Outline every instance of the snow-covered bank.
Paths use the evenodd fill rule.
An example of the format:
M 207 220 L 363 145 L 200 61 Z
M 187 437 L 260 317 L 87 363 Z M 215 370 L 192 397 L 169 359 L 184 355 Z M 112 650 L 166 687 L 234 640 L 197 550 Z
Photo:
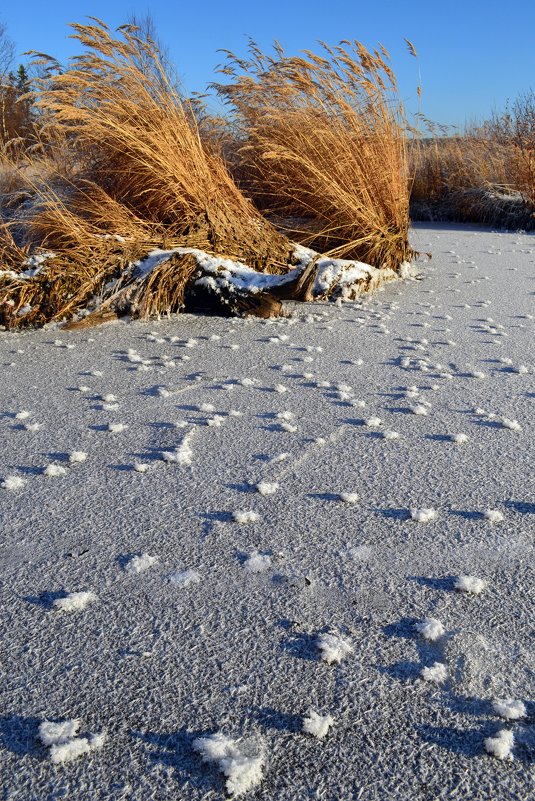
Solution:
M 181 316 L 159 322 L 116 324 L 78 332 L 43 330 L 0 334 L 0 508 L 2 532 L 1 775 L 10 799 L 69 797 L 82 801 L 223 798 L 230 778 L 248 799 L 292 801 L 315 797 L 368 800 L 428 796 L 513 801 L 533 793 L 534 713 L 532 611 L 535 517 L 533 471 L 535 448 L 530 426 L 535 402 L 535 239 L 532 235 L 484 233 L 462 228 L 419 226 L 413 245 L 435 253 L 420 282 L 391 283 L 375 294 L 341 304 L 295 304 L 293 317 L 270 321 Z M 38 734 L 42 723 L 79 721 L 84 732 L 107 732 L 97 751 L 73 732 L 68 763 L 55 764 Z M 207 764 L 198 745 L 220 733 L 227 750 Z M 323 658 L 331 639 L 348 644 L 339 660 Z M 306 724 L 317 719 L 335 721 L 328 731 Z M 430 639 L 421 623 L 438 621 Z

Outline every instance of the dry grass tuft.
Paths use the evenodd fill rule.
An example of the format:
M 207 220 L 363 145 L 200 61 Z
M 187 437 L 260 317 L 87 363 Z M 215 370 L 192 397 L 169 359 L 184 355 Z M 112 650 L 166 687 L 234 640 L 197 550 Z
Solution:
M 74 36 L 86 50 L 63 72 L 41 80 L 32 96 L 45 121 L 36 148 L 17 169 L 22 192 L 14 208 L 4 209 L 3 264 L 17 273 L 25 272 L 18 251 L 30 248 L 52 249 L 56 253 L 35 276 L 14 277 L 10 274 L 0 274 L 0 322 L 9 325 L 63 318 L 81 309 L 136 258 L 154 247 L 188 246 L 237 259 L 269 272 L 285 272 L 292 246 L 268 223 L 236 186 L 218 152 L 203 143 L 197 122 L 197 105 L 183 98 L 167 76 L 154 43 L 140 38 L 134 26 L 121 26 L 117 39 L 101 21 L 94 19 L 91 25 L 74 25 Z M 158 292 L 149 291 L 151 302 L 138 302 L 140 313 L 178 309 L 183 301 L 183 291 L 189 268 L 187 260 L 184 267 L 176 261 L 172 271 L 158 276 Z M 40 311 L 20 315 L 20 310 L 29 306 Z M 37 60 L 50 66 L 49 58 L 35 53 Z M 46 164 L 46 169 L 35 170 L 36 163 Z
M 287 57 L 278 44 L 273 57 L 268 56 L 251 42 L 249 60 L 238 59 L 227 51 L 227 63 L 220 71 L 231 79 L 229 84 L 216 84 L 217 91 L 234 109 L 240 136 L 245 141 L 240 151 L 243 185 L 262 209 L 279 218 L 293 218 L 296 224 L 282 228 L 304 244 L 333 256 L 355 258 L 376 266 L 397 268 L 413 254 L 408 242 L 409 206 L 407 151 L 407 129 L 403 108 L 397 93 L 396 80 L 384 48 L 370 53 L 360 42 L 345 42 L 333 49 L 324 44 L 322 57 L 305 50 L 303 57 Z

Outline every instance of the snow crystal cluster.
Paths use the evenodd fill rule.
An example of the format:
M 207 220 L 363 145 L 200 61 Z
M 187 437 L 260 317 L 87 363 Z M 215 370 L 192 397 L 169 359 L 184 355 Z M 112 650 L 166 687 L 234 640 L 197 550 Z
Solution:
M 205 737 L 196 738 L 193 742 L 193 749 L 202 756 L 203 761 L 216 764 L 219 770 L 227 777 L 226 786 L 227 793 L 233 798 L 241 795 L 259 784 L 262 780 L 265 757 L 261 748 L 255 743 L 245 743 L 239 740 L 235 740 L 220 733 L 216 733 Z
M 260 517 L 258 513 L 254 511 L 234 511 L 233 514 L 233 520 L 238 523 L 243 524 L 253 523 L 259 521 Z
M 334 724 L 334 720 L 331 715 L 327 715 L 323 716 L 313 710 L 310 710 L 307 717 L 303 719 L 303 731 L 319 739 L 323 739 L 328 732 L 330 727 Z
M 126 572 L 133 574 L 138 574 L 146 570 L 158 562 L 158 558 L 145 553 L 133 556 L 128 562 L 125 567 Z
M 488 583 L 484 580 L 473 576 L 465 575 L 461 575 L 456 578 L 454 585 L 454 588 L 459 591 L 474 595 L 480 595 L 486 588 Z
M 321 653 L 321 659 L 329 664 L 338 663 L 354 650 L 348 639 L 336 634 L 323 633 L 317 639 L 316 644 Z
M 413 521 L 418 522 L 425 523 L 434 521 L 438 518 L 438 514 L 436 510 L 432 508 L 410 508 L 410 516 Z
M 429 617 L 431 618 L 425 618 L 414 625 L 416 630 L 424 639 L 431 641 L 435 641 L 439 639 L 444 635 L 445 631 L 443 624 L 438 619 Z
M 506 759 L 513 760 L 512 751 L 514 744 L 514 736 L 513 732 L 506 729 L 502 729 L 493 737 L 489 737 L 484 740 L 484 746 L 486 751 L 491 755 L 503 760 Z
M 426 681 L 439 684 L 445 682 L 448 676 L 448 670 L 446 665 L 436 661 L 432 666 L 424 667 L 421 671 L 420 676 Z
M 57 598 L 53 603 L 53 607 L 61 611 L 67 612 L 80 611 L 85 609 L 90 603 L 94 602 L 97 598 L 96 594 L 90 591 L 79 591 L 77 592 L 72 592 L 61 598 Z
M 70 720 L 57 723 L 46 721 L 42 722 L 39 727 L 39 738 L 43 744 L 50 747 L 50 758 L 53 763 L 58 764 L 72 761 L 82 755 L 102 748 L 105 741 L 105 733 L 90 734 L 86 737 L 77 736 L 80 725 L 80 720 Z
M 507 720 L 516 720 L 526 716 L 526 705 L 520 700 L 508 698 L 509 699 L 497 699 L 493 701 L 492 706 L 494 711 L 501 717 Z

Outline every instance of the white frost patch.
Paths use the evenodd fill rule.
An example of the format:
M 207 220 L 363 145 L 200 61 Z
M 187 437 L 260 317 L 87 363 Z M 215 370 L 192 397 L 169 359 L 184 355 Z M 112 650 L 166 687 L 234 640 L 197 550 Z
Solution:
M 108 425 L 107 430 L 112 433 L 118 433 L 122 432 L 128 428 L 128 425 L 123 423 L 111 423 L 109 424 Z
M 80 725 L 80 720 L 69 720 L 56 723 L 49 721 L 45 721 L 40 724 L 38 732 L 39 737 L 42 743 L 48 746 L 60 743 L 64 743 L 73 738 L 77 735 Z
M 169 576 L 169 582 L 180 588 L 185 588 L 191 585 L 199 583 L 201 579 L 199 573 L 191 568 L 184 571 L 177 570 Z
M 279 484 L 275 482 L 268 482 L 264 480 L 259 482 L 256 486 L 257 491 L 263 496 L 269 496 L 275 494 L 279 487 Z
M 503 513 L 498 510 L 487 509 L 483 514 L 484 519 L 492 523 L 496 523 L 501 522 L 505 519 Z
M 97 598 L 96 594 L 90 591 L 71 592 L 65 597 L 56 599 L 53 603 L 53 607 L 61 611 L 67 612 L 80 611 L 84 610 L 90 603 L 94 602 Z
M 339 635 L 326 633 L 318 636 L 316 643 L 318 648 L 321 652 L 321 659 L 329 664 L 338 663 L 345 657 L 353 651 L 353 647 L 347 639 Z
M 259 514 L 254 511 L 235 511 L 232 516 L 234 521 L 241 524 L 245 524 L 257 522 L 260 518 Z
M 514 741 L 514 736 L 513 732 L 502 728 L 494 737 L 489 737 L 484 740 L 484 746 L 486 751 L 491 755 L 503 760 L 504 759 L 513 760 L 512 752 Z
M 66 475 L 67 469 L 62 466 L 57 464 L 51 463 L 43 470 L 43 475 L 50 477 L 57 477 Z
M 339 495 L 341 501 L 347 504 L 353 504 L 357 503 L 359 499 L 359 495 L 354 492 L 341 492 Z
M 87 460 L 88 454 L 82 451 L 72 451 L 69 455 L 69 461 L 72 463 L 81 463 Z
M 410 516 L 413 521 L 424 523 L 431 522 L 435 521 L 438 517 L 438 514 L 436 510 L 432 508 L 410 508 Z
M 522 427 L 516 419 L 510 419 L 502 416 L 501 421 L 502 426 L 507 429 L 518 432 L 522 430 Z
M 12 475 L 8 476 L 1 482 L 0 487 L 7 490 L 17 490 L 23 488 L 27 482 L 26 479 L 19 476 Z
M 483 579 L 477 577 L 466 575 L 460 575 L 456 580 L 454 584 L 454 588 L 459 591 L 475 595 L 481 594 L 487 587 L 487 582 Z
M 146 570 L 158 562 L 158 558 L 145 553 L 141 555 L 136 555 L 131 558 L 125 567 L 125 571 L 131 574 L 138 574 Z
M 512 699 L 497 699 L 492 702 L 493 711 L 501 717 L 508 720 L 516 720 L 526 716 L 526 709 L 525 704 L 520 700 Z
M 197 738 L 193 741 L 193 749 L 202 756 L 203 761 L 216 763 L 220 771 L 227 777 L 226 786 L 227 793 L 232 797 L 236 797 L 246 792 L 260 783 L 262 779 L 265 760 L 264 754 L 258 746 L 232 739 L 220 733 L 216 733 L 205 737 Z
M 451 441 L 457 444 L 465 444 L 469 440 L 468 436 L 464 433 L 459 433 L 451 436 Z
M 254 550 L 244 562 L 244 569 L 252 573 L 260 573 L 270 569 L 272 562 L 270 555 L 263 555 Z
M 446 665 L 436 661 L 432 666 L 422 668 L 420 675 L 426 681 L 439 684 L 445 682 L 448 676 L 448 670 Z
M 309 710 L 308 716 L 303 719 L 303 731 L 319 739 L 323 739 L 328 732 L 330 727 L 334 724 L 334 720 L 331 715 L 322 716 L 314 710 Z
M 415 628 L 420 635 L 425 639 L 431 641 L 435 641 L 443 636 L 445 632 L 443 624 L 437 618 L 426 618 L 415 624 Z
M 379 417 L 375 416 L 374 416 L 365 421 L 365 423 L 366 427 L 375 428 L 379 427 L 382 425 L 382 421 Z

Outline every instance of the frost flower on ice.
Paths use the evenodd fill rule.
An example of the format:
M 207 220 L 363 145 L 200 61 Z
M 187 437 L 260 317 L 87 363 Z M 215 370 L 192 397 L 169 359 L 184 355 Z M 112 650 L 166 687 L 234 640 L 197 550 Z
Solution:
M 53 603 L 53 607 L 61 611 L 68 612 L 84 610 L 90 603 L 94 602 L 97 598 L 95 593 L 89 591 L 71 592 L 65 597 L 56 599 Z
M 413 521 L 424 523 L 431 522 L 435 521 L 438 517 L 438 514 L 436 510 L 432 508 L 410 508 L 410 516 Z
M 375 416 L 374 416 L 365 421 L 365 423 L 366 427 L 374 428 L 378 427 L 382 425 L 382 421 L 379 417 Z
M 69 461 L 72 463 L 81 463 L 87 460 L 88 454 L 82 451 L 72 451 L 69 456 Z
M 338 663 L 346 656 L 354 650 L 349 640 L 339 635 L 326 633 L 318 636 L 316 643 L 318 648 L 321 652 L 321 659 L 329 664 Z
M 233 514 L 233 520 L 238 523 L 243 524 L 253 523 L 259 521 L 260 517 L 258 513 L 254 511 L 234 511 Z
M 483 515 L 486 520 L 493 523 L 501 522 L 505 519 L 503 513 L 498 510 L 487 509 Z
M 256 551 L 253 551 L 246 560 L 243 565 L 245 570 L 252 573 L 259 573 L 264 572 L 270 568 L 272 564 L 271 556 L 261 554 Z
M 445 631 L 443 624 L 438 619 L 432 618 L 426 618 L 415 624 L 416 631 L 425 639 L 431 641 L 436 641 L 444 635 Z
M 120 433 L 127 429 L 129 425 L 122 423 L 112 423 L 108 424 L 107 430 L 111 433 Z
M 146 570 L 158 562 L 158 558 L 144 553 L 142 554 L 133 556 L 126 565 L 125 570 L 131 574 L 138 574 Z
M 265 759 L 262 749 L 257 744 L 234 740 L 220 733 L 216 733 L 205 737 L 196 738 L 193 742 L 193 749 L 202 756 L 203 761 L 215 763 L 220 771 L 227 777 L 226 786 L 227 793 L 232 797 L 236 797 L 246 792 L 260 783 L 262 779 Z
M 58 723 L 47 721 L 41 723 L 39 729 L 39 737 L 44 744 L 50 747 L 50 759 L 54 764 L 58 764 L 72 761 L 82 755 L 102 748 L 106 737 L 105 733 L 95 734 L 90 734 L 86 737 L 77 737 L 80 724 L 80 720 L 69 720 Z
M 478 595 L 482 593 L 487 588 L 487 582 L 484 580 L 473 576 L 461 575 L 456 580 L 454 586 L 455 589 L 469 594 Z
M 446 665 L 436 661 L 432 666 L 422 668 L 420 675 L 426 681 L 439 684 L 445 682 L 448 676 L 448 670 Z
M 43 473 L 45 476 L 52 477 L 64 476 L 67 472 L 66 468 L 62 466 L 57 464 L 51 463 L 44 468 Z
M 512 750 L 514 743 L 514 736 L 513 732 L 502 728 L 494 737 L 489 737 L 484 740 L 484 746 L 486 751 L 491 755 L 503 760 L 506 759 L 510 760 L 513 759 Z
M 262 479 L 256 486 L 257 491 L 263 496 L 269 496 L 275 494 L 279 487 L 279 484 L 275 482 L 268 482 Z
M 307 717 L 303 719 L 303 731 L 319 739 L 323 739 L 328 732 L 330 727 L 334 724 L 334 720 L 331 715 L 322 716 L 313 710 L 310 710 Z
M 526 706 L 521 700 L 509 699 L 495 699 L 492 704 L 493 709 L 498 715 L 507 720 L 515 720 L 526 716 Z
M 7 477 L 0 483 L 0 487 L 7 490 L 16 490 L 20 489 L 25 486 L 27 480 L 19 476 L 12 475 Z
M 359 495 L 354 492 L 341 492 L 339 495 L 341 501 L 347 504 L 353 504 L 357 503 L 359 499 Z

